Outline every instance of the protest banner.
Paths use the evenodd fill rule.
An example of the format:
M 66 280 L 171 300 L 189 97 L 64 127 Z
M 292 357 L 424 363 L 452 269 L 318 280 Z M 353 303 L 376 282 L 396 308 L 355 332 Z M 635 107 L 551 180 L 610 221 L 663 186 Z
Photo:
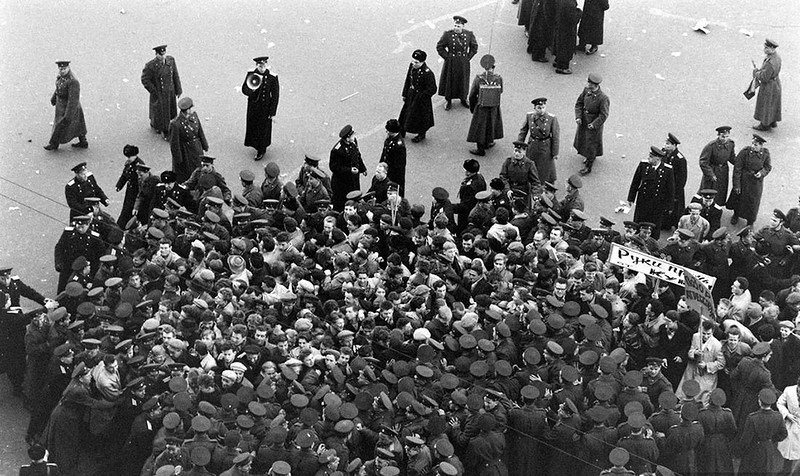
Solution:
M 616 243 L 611 243 L 611 248 L 608 261 L 612 264 L 624 267 L 647 275 L 669 283 L 685 287 L 685 275 L 690 274 L 692 275 L 710 290 L 713 288 L 717 278 L 675 264 L 640 251 L 625 247 Z

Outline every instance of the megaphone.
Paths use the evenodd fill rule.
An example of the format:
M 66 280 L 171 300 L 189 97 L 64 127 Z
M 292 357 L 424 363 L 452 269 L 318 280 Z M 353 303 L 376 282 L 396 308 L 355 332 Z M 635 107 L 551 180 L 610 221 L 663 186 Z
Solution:
M 248 88 L 254 91 L 258 89 L 261 85 L 263 80 L 263 76 L 259 74 L 255 73 L 250 73 L 247 78 L 246 81 Z

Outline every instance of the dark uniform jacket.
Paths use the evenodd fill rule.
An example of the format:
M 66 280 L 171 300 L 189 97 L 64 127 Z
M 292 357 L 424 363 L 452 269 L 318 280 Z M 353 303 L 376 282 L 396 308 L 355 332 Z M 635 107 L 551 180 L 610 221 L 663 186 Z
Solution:
M 500 177 L 505 180 L 511 190 L 517 190 L 523 192 L 526 196 L 530 196 L 541 183 L 537 168 L 533 161 L 525 157 L 518 161 L 512 157 L 508 157 L 505 161 L 501 168 Z
M 723 143 L 717 139 L 707 144 L 703 149 L 699 159 L 699 163 L 703 176 L 699 190 L 700 189 L 710 188 L 718 191 L 715 197 L 715 202 L 720 205 L 725 205 L 728 191 L 729 171 L 728 163 L 733 164 L 735 159 L 735 145 L 733 139 Z
M 653 237 L 657 239 L 663 217 L 672 210 L 675 190 L 674 177 L 672 166 L 663 163 L 656 166 L 651 165 L 647 160 L 643 160 L 639 164 L 632 180 L 628 195 L 628 202 L 636 203 L 634 222 L 651 222 L 657 226 L 653 231 Z
M 66 278 L 71 272 L 71 267 L 74 260 L 80 256 L 84 256 L 90 262 L 93 274 L 97 270 L 99 263 L 99 259 L 104 253 L 105 247 L 99 236 L 96 232 L 88 231 L 85 233 L 80 233 L 70 226 L 65 228 L 59 240 L 55 246 L 54 253 L 55 268 L 58 273 L 66 274 Z
M 403 137 L 399 134 L 385 138 L 383 149 L 379 162 L 383 162 L 387 164 L 387 176 L 389 180 L 399 185 L 399 192 L 400 196 L 404 196 L 405 188 L 405 176 L 406 170 L 407 152 Z
M 669 153 L 663 160 L 664 163 L 672 166 L 675 184 L 674 204 L 670 215 L 668 223 L 670 227 L 677 226 L 678 221 L 685 211 L 685 193 L 684 189 L 686 184 L 688 174 L 687 167 L 687 162 L 685 157 L 677 148 Z
M 138 211 L 136 216 L 141 223 L 148 223 L 149 221 L 150 214 L 155 205 L 158 198 L 158 186 L 160 183 L 159 177 L 152 174 L 148 174 L 139 185 L 139 191 L 133 208 Z
M 41 463 L 32 463 L 21 467 L 19 471 L 19 476 L 60 476 L 60 471 L 57 465 L 52 463 L 39 462 Z
M 555 116 L 549 113 L 538 115 L 534 112 L 527 112 L 525 121 L 518 134 L 518 141 L 525 141 L 528 136 L 528 146 L 526 154 L 536 165 L 540 180 L 553 183 L 557 180 L 555 163 L 552 157 L 559 156 L 560 140 L 560 128 L 558 120 Z
M 212 169 L 212 172 L 204 172 L 198 165 L 191 174 L 191 175 L 183 184 L 190 192 L 194 192 L 198 194 L 198 197 L 204 191 L 200 185 L 201 179 L 205 176 L 210 176 L 214 186 L 219 187 L 223 195 L 224 201 L 229 201 L 231 198 L 231 191 L 227 185 L 224 177 L 218 172 Z
M 346 195 L 351 191 L 360 190 L 360 174 L 366 173 L 366 167 L 363 161 L 358 145 L 357 141 L 352 143 L 348 142 L 344 139 L 340 139 L 333 148 L 330 153 L 329 167 L 331 171 L 332 203 L 335 210 L 342 210 L 346 199 Z M 352 168 L 358 169 L 358 173 L 353 173 Z
M 704 436 L 703 441 L 698 449 L 698 454 L 703 456 L 697 459 L 697 469 L 699 473 L 704 474 L 733 475 L 731 444 L 736 434 L 736 424 L 731 410 L 714 405 L 710 405 L 706 409 L 702 409 L 699 413 L 698 419 L 704 430 Z
M 744 424 L 737 446 L 739 454 L 747 456 L 742 458 L 738 473 L 742 475 L 776 475 L 781 473 L 784 461 L 777 447 L 777 443 L 787 438 L 788 433 L 780 413 L 774 410 L 760 409 L 749 414 Z
M 479 173 L 475 173 L 463 179 L 459 188 L 458 197 L 460 201 L 455 207 L 454 211 L 458 216 L 459 224 L 460 228 L 466 225 L 467 217 L 477 203 L 475 195 L 479 192 L 487 189 L 487 185 L 483 175 Z
M 461 33 L 457 33 L 453 30 L 449 30 L 443 33 L 436 46 L 437 52 L 444 60 L 438 94 L 449 99 L 466 99 L 469 90 L 470 68 L 470 61 L 478 51 L 478 44 L 475 36 L 471 31 L 463 29 Z
M 764 178 L 772 171 L 770 152 L 765 147 L 758 151 L 750 147 L 746 147 L 739 152 L 734 162 L 733 181 L 733 190 L 739 190 L 738 204 L 734 203 L 733 209 L 736 215 L 750 222 L 754 222 L 758 215 L 763 189 Z M 731 203 L 727 204 L 731 208 Z
M 7 286 L 0 282 L 0 290 L 9 296 L 11 304 L 11 307 L 20 307 L 20 301 L 21 297 L 25 297 L 43 306 L 45 303 L 45 298 L 38 292 L 23 282 L 21 280 L 19 276 L 13 275 L 10 279 L 8 286 Z
M 149 115 L 151 127 L 160 132 L 167 132 L 169 128 L 169 123 L 177 114 L 177 99 L 182 93 L 182 86 L 175 61 L 172 56 L 165 56 L 164 60 L 154 58 L 145 64 L 141 77 L 141 81 L 146 90 L 150 93 L 149 106 Z
M 630 453 L 630 457 L 629 464 L 625 466 L 632 470 L 636 474 L 640 474 L 652 471 L 654 469 L 651 463 L 657 461 L 660 453 L 656 443 L 653 438 L 643 436 L 642 434 L 632 434 L 619 440 L 617 446 L 624 448 Z
M 88 215 L 91 211 L 91 206 L 86 203 L 85 199 L 89 197 L 95 197 L 100 198 L 102 203 L 108 207 L 108 198 L 102 189 L 98 184 L 93 174 L 89 171 L 85 181 L 74 178 L 67 183 L 65 187 L 65 197 L 70 210 L 70 222 L 75 216 Z
M 247 124 L 244 145 L 255 149 L 261 153 L 271 144 L 272 128 L 272 117 L 276 115 L 279 99 L 279 81 L 277 75 L 272 75 L 268 69 L 263 76 L 256 69 L 248 72 L 241 89 L 242 93 L 248 97 L 247 116 Z M 258 88 L 254 90 L 249 87 L 247 79 L 252 73 L 261 76 L 262 80 Z

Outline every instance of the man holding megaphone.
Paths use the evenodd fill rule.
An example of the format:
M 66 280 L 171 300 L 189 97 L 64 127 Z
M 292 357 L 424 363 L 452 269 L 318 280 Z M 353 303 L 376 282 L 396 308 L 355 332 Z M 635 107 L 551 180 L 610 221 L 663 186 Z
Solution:
M 279 97 L 279 79 L 269 71 L 267 63 L 269 58 L 265 56 L 253 58 L 256 64 L 256 69 L 248 72 L 242 87 L 242 93 L 248 97 L 247 122 L 244 145 L 255 148 L 257 153 L 254 158 L 257 162 L 263 158 L 267 147 L 271 144 L 272 128 L 272 121 L 277 109 Z

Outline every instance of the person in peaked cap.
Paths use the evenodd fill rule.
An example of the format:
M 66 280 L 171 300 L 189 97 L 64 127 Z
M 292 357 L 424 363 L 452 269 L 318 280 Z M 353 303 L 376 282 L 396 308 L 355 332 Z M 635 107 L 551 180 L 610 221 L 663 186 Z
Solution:
M 105 246 L 98 233 L 90 230 L 91 216 L 75 216 L 73 226 L 66 227 L 55 247 L 54 253 L 55 257 L 55 267 L 59 275 L 58 293 L 64 290 L 72 272 L 71 267 L 75 260 L 81 256 L 85 257 L 91 266 L 92 272 L 96 272 L 99 265 L 99 260 L 105 249 Z
M 188 97 L 183 97 L 178 102 L 180 113 L 169 122 L 169 138 L 172 161 L 172 169 L 176 174 L 178 183 L 184 183 L 200 165 L 200 158 L 209 147 L 201 123 L 197 114 L 194 110 L 193 100 Z
M 613 466 L 610 468 L 600 472 L 600 476 L 635 476 L 636 473 L 626 468 L 626 466 L 630 459 L 630 454 L 625 448 L 617 447 L 611 450 L 608 456 L 608 460 Z
M 578 174 L 573 174 L 566 180 L 566 193 L 563 199 L 559 202 L 554 204 L 554 209 L 561 217 L 569 217 L 573 212 L 575 210 L 583 211 L 585 207 L 584 201 L 580 193 L 580 190 L 583 186 L 582 177 Z
M 214 186 L 218 187 L 222 193 L 224 201 L 229 203 L 232 197 L 232 193 L 226 183 L 224 176 L 217 171 L 213 166 L 216 158 L 204 155 L 200 157 L 200 165 L 193 171 L 191 175 L 182 185 L 188 190 L 199 197 Z
M 697 203 L 701 205 L 700 216 L 709 222 L 709 235 L 713 234 L 721 225 L 721 219 L 723 207 L 715 203 L 715 198 L 718 192 L 714 189 L 700 189 L 691 199 L 690 203 Z
M 385 129 L 387 134 L 384 143 L 379 162 L 387 163 L 387 176 L 390 181 L 399 185 L 399 193 L 401 197 L 405 197 L 405 181 L 407 154 L 406 147 L 401 131 L 400 123 L 395 119 L 390 119 L 386 122 Z
M 76 148 L 88 148 L 86 137 L 87 131 L 82 107 L 80 101 L 80 85 L 78 80 L 72 72 L 69 61 L 57 61 L 58 73 L 55 83 L 55 90 L 50 99 L 51 105 L 55 107 L 55 114 L 52 131 L 48 144 L 44 146 L 45 150 L 52 151 L 57 150 L 60 144 L 66 144 L 76 137 L 80 140 L 71 145 Z
M 269 56 L 260 56 L 252 59 L 256 65 L 255 69 L 248 71 L 241 87 L 242 93 L 248 97 L 244 145 L 256 149 L 254 161 L 262 160 L 267 147 L 272 143 L 272 123 L 278 107 L 280 91 L 278 76 L 271 73 L 268 64 Z
M 432 97 L 436 92 L 436 81 L 435 76 L 426 63 L 427 55 L 424 51 L 417 49 L 412 54 L 412 59 L 408 69 L 402 93 L 404 103 L 398 118 L 403 136 L 406 132 L 418 134 L 411 141 L 417 143 L 423 141 L 426 137 L 427 132 L 434 124 Z M 467 70 L 467 79 L 470 74 Z
M 774 40 L 766 39 L 763 48 L 765 57 L 760 67 L 754 67 L 752 74 L 758 88 L 754 117 L 759 123 L 752 128 L 759 131 L 768 131 L 777 126 L 777 122 L 781 121 L 781 103 L 782 95 L 781 84 L 779 76 L 782 64 L 781 58 L 776 51 L 778 44 Z
M 662 227 L 667 230 L 677 226 L 678 219 L 684 214 L 685 204 L 685 187 L 687 179 L 687 162 L 685 156 L 677 149 L 680 142 L 676 136 L 669 132 L 663 148 L 666 154 L 663 160 L 664 165 L 672 165 L 675 185 L 674 204 L 669 216 L 662 222 Z
M 161 133 L 164 140 L 169 140 L 169 127 L 170 121 L 177 116 L 177 100 L 182 94 L 182 87 L 175 59 L 171 56 L 166 55 L 167 45 L 159 45 L 152 48 L 155 53 L 155 57 L 146 63 L 142 71 L 141 80 L 142 84 L 150 95 L 149 102 L 149 112 L 150 126 L 157 133 Z
M 525 120 L 517 136 L 517 141 L 525 141 L 527 136 L 528 145 L 526 155 L 535 163 L 540 180 L 554 184 L 557 180 L 555 162 L 558 158 L 560 147 L 560 126 L 557 117 L 547 112 L 547 98 L 541 97 L 531 100 L 534 110 L 526 114 Z
M 575 117 L 577 128 L 573 145 L 580 155 L 584 157 L 584 166 L 580 172 L 581 176 L 591 173 L 595 158 L 603 155 L 603 143 L 602 139 L 603 125 L 608 117 L 610 100 L 606 94 L 601 90 L 600 85 L 602 78 L 595 73 L 591 73 L 588 77 L 586 85 L 576 101 L 575 108 Z
M 70 209 L 70 220 L 72 220 L 77 216 L 90 214 L 92 211 L 92 205 L 86 201 L 87 198 L 96 197 L 107 207 L 109 203 L 108 197 L 98 184 L 92 172 L 88 171 L 86 162 L 80 162 L 71 169 L 75 176 L 65 185 L 65 196 L 67 204 Z
M 507 469 L 502 455 L 505 445 L 505 435 L 495 430 L 497 425 L 496 417 L 491 413 L 483 413 L 478 416 L 476 424 L 481 433 L 469 440 L 464 460 L 464 474 L 507 474 Z
M 495 57 L 487 53 L 479 60 L 484 72 L 477 75 L 473 80 L 468 97 L 470 110 L 473 114 L 467 136 L 467 142 L 473 142 L 477 145 L 476 149 L 469 150 L 471 154 L 484 157 L 486 148 L 493 148 L 495 139 L 500 139 L 504 136 L 502 117 L 500 106 L 500 99 L 503 89 L 503 80 L 501 76 L 495 73 Z
M 460 202 L 454 205 L 454 212 L 458 218 L 457 230 L 462 230 L 466 227 L 470 213 L 477 203 L 476 194 L 487 189 L 487 184 L 485 178 L 480 172 L 480 163 L 475 159 L 468 159 L 463 162 L 464 172 L 465 176 L 460 185 L 458 195 Z
M 760 391 L 764 388 L 774 389 L 771 379 L 770 371 L 765 366 L 772 356 L 772 350 L 770 344 L 766 342 L 758 342 L 752 348 L 752 357 L 744 357 L 730 375 L 730 388 L 738 389 L 730 403 L 730 407 L 741 429 L 748 415 L 758 409 L 757 399 Z
M 469 107 L 467 96 L 469 92 L 470 68 L 470 61 L 476 54 L 478 50 L 478 43 L 473 32 L 464 28 L 467 21 L 463 16 L 453 16 L 454 24 L 453 28 L 444 32 L 436 45 L 437 52 L 444 61 L 438 91 L 438 95 L 446 98 L 445 110 L 451 110 L 453 99 L 458 99 L 464 107 Z
M 367 175 L 367 170 L 362 158 L 355 132 L 352 126 L 348 124 L 342 128 L 339 134 L 339 141 L 335 144 L 330 152 L 329 167 L 331 171 L 331 200 L 335 211 L 343 211 L 347 193 L 354 190 L 360 190 L 360 174 Z
M 731 126 L 720 126 L 716 128 L 717 138 L 705 145 L 701 152 L 699 159 L 699 164 L 703 175 L 699 189 L 713 189 L 718 192 L 715 198 L 716 203 L 723 207 L 726 203 L 728 193 L 729 177 L 730 173 L 728 163 L 733 164 L 735 161 L 735 143 L 730 137 Z
M 8 267 L 0 266 L 0 291 L 4 292 L 11 303 L 11 307 L 20 307 L 20 301 L 22 296 L 45 307 L 47 301 L 46 298 L 33 288 L 24 283 L 19 276 L 10 274 L 14 268 Z
M 505 184 L 503 186 L 511 191 L 525 196 L 526 205 L 529 205 L 531 197 L 539 192 L 541 183 L 536 166 L 532 160 L 526 157 L 526 153 L 524 148 L 516 146 L 516 142 L 515 144 L 512 155 L 506 159 L 501 167 L 499 176 Z M 495 180 L 494 178 L 489 184 L 494 188 L 495 186 L 491 185 Z
M 774 388 L 763 388 L 758 393 L 758 402 L 757 411 L 748 414 L 742 426 L 737 447 L 739 454 L 748 456 L 742 457 L 738 473 L 744 475 L 751 474 L 755 475 L 780 474 L 783 468 L 784 461 L 777 447 L 779 443 L 787 438 L 788 432 L 781 413 L 771 408 L 777 402 L 777 396 Z
M 736 224 L 739 218 L 745 219 L 748 225 L 753 225 L 758 215 L 763 189 L 764 178 L 772 171 L 770 152 L 764 145 L 765 139 L 757 134 L 753 134 L 753 138 L 750 146 L 745 147 L 738 153 L 734 162 L 733 179 L 733 184 L 730 197 L 738 197 L 733 200 L 729 199 L 732 203 L 727 203 L 727 208 L 733 209 L 733 215 L 731 219 L 731 224 Z
M 661 225 L 664 216 L 672 210 L 675 191 L 675 182 L 672 166 L 663 163 L 664 151 L 657 147 L 651 145 L 648 157 L 640 162 L 633 177 L 628 193 L 627 200 L 630 206 L 636 205 L 634 216 L 634 221 L 639 222 L 647 221 L 655 224 L 652 234 L 653 239 L 658 240 L 662 226 Z

